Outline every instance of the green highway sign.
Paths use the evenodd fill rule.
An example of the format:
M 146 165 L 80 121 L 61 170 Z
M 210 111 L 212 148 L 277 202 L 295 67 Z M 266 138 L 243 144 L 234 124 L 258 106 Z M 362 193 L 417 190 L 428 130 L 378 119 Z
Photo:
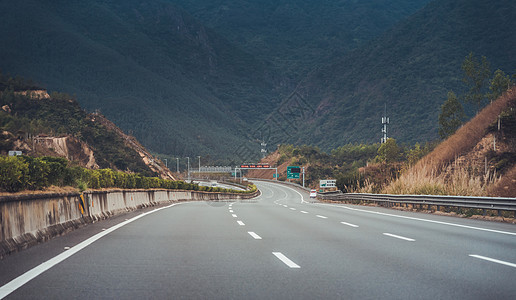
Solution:
M 300 177 L 301 168 L 298 166 L 288 166 L 287 169 L 287 179 L 299 179 Z

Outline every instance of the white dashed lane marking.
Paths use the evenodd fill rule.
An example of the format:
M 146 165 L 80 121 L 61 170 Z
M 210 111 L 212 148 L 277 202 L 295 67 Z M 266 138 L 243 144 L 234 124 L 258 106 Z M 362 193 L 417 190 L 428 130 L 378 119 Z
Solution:
M 388 233 L 383 233 L 383 235 L 399 239 L 407 241 L 413 242 L 416 240 L 411 238 L 401 236 Z
M 280 252 L 272 252 L 273 254 L 274 255 L 285 264 L 291 268 L 300 268 L 300 266 L 295 263 L 283 254 Z
M 468 255 L 471 257 L 472 257 L 496 263 L 512 267 L 516 268 L 516 264 L 496 259 L 483 256 L 472 254 Z
M 357 225 L 345 222 L 340 222 L 341 224 L 346 225 L 351 227 L 355 227 L 356 228 L 360 226 Z
M 254 232 L 250 231 L 247 233 L 253 237 L 253 238 L 258 240 L 261 239 L 262 239 L 259 235 Z

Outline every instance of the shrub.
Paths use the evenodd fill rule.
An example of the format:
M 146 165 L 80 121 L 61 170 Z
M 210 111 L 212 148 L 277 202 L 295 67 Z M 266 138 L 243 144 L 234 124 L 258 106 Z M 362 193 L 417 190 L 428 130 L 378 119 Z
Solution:
M 8 192 L 16 192 L 20 190 L 26 186 L 28 173 L 28 164 L 22 160 L 15 157 L 0 157 L 0 188 Z

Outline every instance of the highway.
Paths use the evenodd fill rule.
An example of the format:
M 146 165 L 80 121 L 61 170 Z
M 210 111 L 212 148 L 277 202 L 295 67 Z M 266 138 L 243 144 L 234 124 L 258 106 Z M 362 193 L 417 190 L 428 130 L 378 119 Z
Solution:
M 9 256 L 0 261 L 0 298 L 13 299 L 295 299 L 514 299 L 516 295 L 516 225 L 401 211 L 365 206 L 313 203 L 306 193 L 288 186 L 267 182 L 255 182 L 263 194 L 252 200 L 220 202 L 187 202 L 133 212 L 89 225 L 65 235 Z

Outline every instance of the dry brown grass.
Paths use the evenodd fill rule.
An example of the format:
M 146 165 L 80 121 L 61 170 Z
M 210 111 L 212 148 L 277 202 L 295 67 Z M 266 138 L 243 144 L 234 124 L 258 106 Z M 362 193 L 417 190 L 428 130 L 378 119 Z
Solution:
M 493 192 L 493 187 L 501 186 L 507 190 L 506 185 L 510 187 L 514 180 L 510 178 L 515 176 L 516 171 L 514 169 L 504 176 L 503 180 L 491 173 L 481 174 L 472 170 L 471 166 L 450 165 L 458 157 L 470 151 L 485 137 L 487 129 L 508 106 L 511 101 L 516 101 L 516 88 L 514 87 L 485 108 L 475 117 L 464 125 L 453 135 L 443 142 L 414 166 L 405 172 L 397 179 L 383 189 L 383 193 L 396 194 L 422 194 L 476 196 L 498 195 Z
M 435 195 L 480 196 L 489 196 L 489 187 L 495 184 L 499 181 L 498 177 L 488 173 L 484 175 L 475 175 L 465 167 L 454 168 L 450 173 L 445 173 L 437 174 L 437 170 L 428 170 L 424 166 L 419 169 L 410 169 L 383 190 L 384 193 L 391 194 Z
M 16 192 L 17 193 L 0 192 L 0 196 L 5 196 L 30 195 L 46 194 L 65 193 L 77 193 L 79 189 L 70 186 L 62 187 L 55 186 L 51 186 L 42 190 L 27 190 Z
M 439 171 L 458 156 L 470 150 L 484 137 L 486 130 L 490 125 L 508 105 L 510 101 L 516 101 L 516 88 L 512 87 L 510 90 L 486 107 L 471 120 L 457 130 L 457 132 L 444 141 L 431 152 L 417 163 L 414 168 L 422 171 L 424 170 L 432 172 Z

